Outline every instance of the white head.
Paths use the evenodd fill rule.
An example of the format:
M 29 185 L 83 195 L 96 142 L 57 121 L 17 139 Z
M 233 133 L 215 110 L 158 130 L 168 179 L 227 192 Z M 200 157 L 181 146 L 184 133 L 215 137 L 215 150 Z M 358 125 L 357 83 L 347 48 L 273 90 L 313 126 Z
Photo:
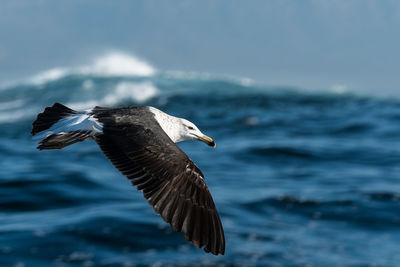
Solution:
M 216 147 L 215 141 L 201 132 L 196 125 L 189 121 L 185 119 L 180 119 L 180 130 L 179 128 L 180 136 L 179 141 L 177 141 L 177 142 L 189 140 L 199 140 L 205 143 L 210 146 L 215 147 Z
M 188 120 L 171 116 L 153 107 L 149 107 L 150 111 L 155 115 L 155 118 L 161 127 L 164 131 L 171 139 L 174 143 L 190 140 L 199 140 L 209 145 L 214 147 L 216 146 L 215 141 L 211 138 L 202 133 L 198 128 L 198 127 Z

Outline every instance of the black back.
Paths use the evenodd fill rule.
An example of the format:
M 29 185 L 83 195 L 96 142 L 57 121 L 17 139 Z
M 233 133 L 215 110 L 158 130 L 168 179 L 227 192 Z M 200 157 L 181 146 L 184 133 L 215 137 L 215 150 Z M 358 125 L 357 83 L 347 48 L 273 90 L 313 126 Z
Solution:
M 144 196 L 153 207 L 156 212 L 161 215 L 164 220 L 170 224 L 173 230 L 185 233 L 185 239 L 192 242 L 197 247 L 204 247 L 204 251 L 216 254 L 225 254 L 225 242 L 224 233 L 220 219 L 211 195 L 204 181 L 204 176 L 200 170 L 189 158 L 166 134 L 158 124 L 153 115 L 146 107 L 131 107 L 119 109 L 111 109 L 96 107 L 92 112 L 103 125 L 103 134 L 97 136 L 96 141 L 104 153 L 114 166 L 126 176 L 138 189 L 143 191 Z

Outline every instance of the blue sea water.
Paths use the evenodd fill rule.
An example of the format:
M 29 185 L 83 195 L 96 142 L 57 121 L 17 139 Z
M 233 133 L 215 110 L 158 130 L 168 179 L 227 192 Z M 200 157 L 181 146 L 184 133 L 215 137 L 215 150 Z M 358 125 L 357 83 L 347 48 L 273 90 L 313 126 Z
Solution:
M 74 70 L 55 69 L 31 79 L 3 86 L 0 90 L 0 266 L 323 266 L 400 266 L 400 101 L 395 99 L 381 99 L 344 93 L 311 92 L 281 87 L 267 87 L 244 80 L 200 74 L 154 71 L 147 69 L 135 74 L 109 70 L 106 65 L 91 72 L 87 67 Z M 187 142 L 179 145 L 202 170 L 221 217 L 226 237 L 226 256 L 214 256 L 203 252 L 185 241 L 182 234 L 173 232 L 151 208 L 140 193 L 108 162 L 93 141 L 75 144 L 60 151 L 38 151 L 30 135 L 31 125 L 37 113 L 55 102 L 61 102 L 73 108 L 82 110 L 97 106 L 152 105 L 176 116 L 184 117 L 194 122 L 202 131 L 216 140 L 217 148 L 213 149 L 199 142 Z

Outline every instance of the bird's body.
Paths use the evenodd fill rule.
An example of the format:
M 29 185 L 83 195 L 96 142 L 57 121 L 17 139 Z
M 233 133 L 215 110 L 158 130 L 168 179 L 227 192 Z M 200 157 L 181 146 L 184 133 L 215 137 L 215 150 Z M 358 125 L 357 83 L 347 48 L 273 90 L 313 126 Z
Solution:
M 185 233 L 185 239 L 193 242 L 194 245 L 214 254 L 224 254 L 225 248 L 225 239 L 221 222 L 210 193 L 204 181 L 204 176 L 200 170 L 175 143 L 188 140 L 200 140 L 211 146 L 215 146 L 215 141 L 205 135 L 192 123 L 186 120 L 169 115 L 155 108 L 151 107 L 106 108 L 96 107 L 85 112 L 77 112 L 57 103 L 50 107 L 46 108 L 44 112 L 39 114 L 36 120 L 33 124 L 32 135 L 43 138 L 39 143 L 38 149 L 59 149 L 74 143 L 90 139 L 95 140 L 103 152 L 115 167 L 131 181 L 138 189 L 143 191 L 143 195 L 166 222 L 170 223 L 173 230 Z

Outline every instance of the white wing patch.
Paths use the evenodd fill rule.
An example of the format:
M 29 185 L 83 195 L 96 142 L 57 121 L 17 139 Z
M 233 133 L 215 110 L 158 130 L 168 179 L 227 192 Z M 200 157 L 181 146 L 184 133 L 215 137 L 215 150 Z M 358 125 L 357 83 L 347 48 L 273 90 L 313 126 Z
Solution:
M 68 116 L 60 120 L 54 124 L 48 129 L 39 134 L 33 137 L 39 139 L 45 138 L 53 134 L 77 131 L 92 131 L 93 136 L 94 135 L 102 133 L 103 124 L 98 121 L 94 116 L 90 114 L 91 109 L 85 113 L 81 113 Z

